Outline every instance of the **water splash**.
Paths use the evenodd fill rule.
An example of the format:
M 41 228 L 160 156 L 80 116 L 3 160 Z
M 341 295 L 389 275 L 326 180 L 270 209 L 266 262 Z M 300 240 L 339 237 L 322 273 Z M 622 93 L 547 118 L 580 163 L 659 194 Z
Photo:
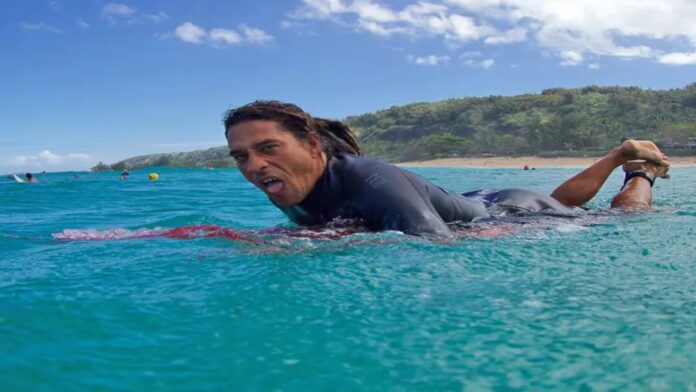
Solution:
M 234 229 L 216 225 L 190 225 L 173 228 L 163 228 L 159 227 L 151 229 L 143 228 L 132 230 L 121 228 L 112 228 L 103 230 L 91 229 L 65 229 L 60 232 L 52 234 L 52 238 L 59 240 L 76 241 L 93 241 L 124 240 L 150 238 L 166 238 L 186 240 L 204 238 L 221 238 L 238 241 L 263 242 L 264 237 L 286 237 L 302 239 L 315 239 L 336 240 L 355 233 L 364 232 L 361 228 L 352 227 L 338 228 L 324 228 L 314 227 L 292 228 L 280 227 L 256 231 L 247 231 Z

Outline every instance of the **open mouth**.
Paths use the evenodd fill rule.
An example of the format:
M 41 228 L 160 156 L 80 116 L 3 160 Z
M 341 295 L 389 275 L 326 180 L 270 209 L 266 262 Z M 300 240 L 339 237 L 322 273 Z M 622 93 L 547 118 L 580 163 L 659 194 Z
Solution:
M 284 183 L 279 179 L 275 177 L 269 177 L 261 180 L 262 189 L 264 189 L 267 193 L 272 194 L 276 194 L 282 191 L 284 187 Z

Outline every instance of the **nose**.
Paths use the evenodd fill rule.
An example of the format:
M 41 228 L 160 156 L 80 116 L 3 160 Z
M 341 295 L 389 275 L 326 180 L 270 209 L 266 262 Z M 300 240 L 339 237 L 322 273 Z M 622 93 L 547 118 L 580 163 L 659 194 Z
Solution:
M 253 173 L 254 172 L 261 171 L 267 167 L 267 163 L 265 159 L 254 152 L 250 152 L 247 159 L 246 166 L 246 170 Z

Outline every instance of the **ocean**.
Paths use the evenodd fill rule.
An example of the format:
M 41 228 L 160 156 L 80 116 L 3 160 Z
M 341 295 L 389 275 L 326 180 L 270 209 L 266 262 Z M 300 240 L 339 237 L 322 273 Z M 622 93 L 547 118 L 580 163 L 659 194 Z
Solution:
M 673 168 L 672 179 L 655 182 L 655 213 L 616 214 L 605 210 L 624 178 L 618 169 L 589 207 L 595 210 L 586 217 L 513 222 L 515 230 L 496 236 L 463 235 L 455 241 L 433 241 L 392 232 L 352 234 L 338 238 L 265 228 L 292 225 L 234 169 L 152 169 L 132 171 L 128 181 L 119 181 L 117 172 L 43 174 L 37 184 L 17 184 L 3 177 L 0 186 L 0 391 L 108 390 L 375 390 L 403 391 L 462 390 L 696 390 L 696 168 Z M 579 169 L 516 169 L 418 168 L 417 172 L 447 188 L 461 192 L 484 188 L 522 187 L 547 193 Z M 242 234 L 240 239 L 201 232 L 182 239 L 160 236 L 169 229 L 194 225 L 200 228 L 221 226 Z M 159 173 L 159 182 L 146 179 L 152 171 Z

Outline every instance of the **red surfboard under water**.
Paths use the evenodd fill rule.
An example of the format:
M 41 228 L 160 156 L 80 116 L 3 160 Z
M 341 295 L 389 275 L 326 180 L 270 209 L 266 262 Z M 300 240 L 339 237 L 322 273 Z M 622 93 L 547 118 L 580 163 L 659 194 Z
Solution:
M 239 230 L 215 225 L 191 225 L 167 229 L 163 228 L 129 230 L 119 228 L 102 230 L 88 229 L 67 229 L 52 235 L 54 239 L 73 241 L 94 241 L 123 240 L 145 238 L 165 238 L 178 239 L 221 238 L 236 241 L 242 241 L 258 243 L 268 242 L 264 239 L 265 235 L 306 239 L 319 239 L 336 240 L 355 233 L 364 232 L 364 230 L 356 227 L 336 228 L 275 228 L 256 231 Z

